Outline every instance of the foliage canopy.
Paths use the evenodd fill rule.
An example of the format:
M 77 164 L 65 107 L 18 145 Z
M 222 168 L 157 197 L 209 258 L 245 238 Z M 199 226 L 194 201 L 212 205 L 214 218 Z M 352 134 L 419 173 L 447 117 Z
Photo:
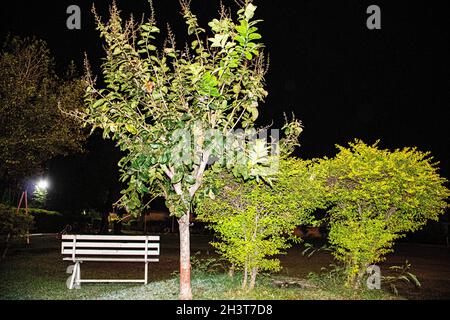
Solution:
M 195 38 L 190 45 L 182 49 L 176 47 L 175 37 L 169 27 L 167 41 L 162 49 L 158 50 L 155 45 L 155 37 L 160 31 L 156 24 L 153 12 L 148 20 L 138 24 L 131 18 L 124 23 L 115 4 L 111 7 L 109 21 L 105 24 L 97 17 L 98 30 L 106 43 L 106 57 L 102 67 L 106 88 L 96 89 L 94 78 L 88 73 L 88 86 L 86 94 L 86 108 L 82 116 L 86 124 L 103 129 L 104 135 L 116 141 L 118 146 L 127 154 L 119 163 L 123 181 L 128 184 L 120 203 L 133 213 L 140 213 L 143 195 L 164 196 L 168 207 L 173 215 L 181 218 L 190 208 L 193 197 L 201 184 L 202 178 L 210 157 L 219 156 L 226 151 L 236 151 L 239 146 L 226 146 L 223 139 L 238 125 L 251 130 L 258 115 L 258 106 L 267 94 L 264 88 L 264 59 L 262 54 L 263 44 L 256 42 L 261 38 L 256 26 L 259 20 L 253 20 L 255 6 L 250 3 L 239 10 L 236 23 L 223 7 L 219 18 L 209 22 L 212 35 L 203 41 L 206 31 L 198 25 L 196 16 L 191 12 L 187 2 L 181 1 L 182 11 L 188 27 L 188 34 Z M 256 159 L 251 167 L 248 161 L 228 164 L 235 169 L 235 173 L 247 177 L 265 174 L 262 170 L 256 172 L 255 167 L 264 161 L 267 149 L 255 147 Z
M 281 160 L 279 170 L 272 184 L 268 185 L 262 181 L 237 179 L 232 175 L 218 171 L 207 177 L 207 183 L 211 184 L 218 193 L 214 199 L 206 198 L 198 204 L 196 212 L 199 219 L 210 223 L 220 240 L 212 243 L 220 253 L 236 267 L 244 270 L 243 287 L 246 287 L 248 275 L 251 271 L 250 289 L 254 287 L 256 275 L 259 271 L 277 271 L 281 268 L 279 260 L 273 256 L 284 253 L 285 249 L 290 247 L 289 240 L 299 240 L 291 235 L 294 228 L 299 225 L 313 225 L 315 221 L 312 214 L 314 210 L 325 205 L 323 187 L 319 180 L 315 179 L 309 170 L 311 162 L 295 158 L 286 158 Z
M 348 285 L 358 285 L 368 265 L 384 260 L 385 254 L 391 251 L 395 240 L 410 232 L 416 231 L 426 224 L 428 220 L 437 220 L 448 206 L 446 200 L 450 194 L 449 190 L 444 186 L 446 180 L 438 174 L 437 164 L 433 163 L 429 153 L 420 152 L 415 148 L 404 148 L 391 151 L 378 148 L 378 142 L 370 146 L 357 140 L 353 143 L 349 143 L 349 148 L 338 146 L 339 151 L 335 158 L 321 160 L 316 167 L 318 177 L 325 185 L 327 197 L 332 206 L 329 211 L 330 227 L 329 240 L 334 250 L 335 257 L 347 264 Z
M 49 50 L 45 42 L 34 38 L 9 37 L 4 45 L 0 58 L 0 174 L 2 182 L 17 183 L 23 176 L 39 174 L 45 162 L 55 156 L 81 150 L 85 135 L 76 121 L 61 112 L 59 107 L 67 111 L 78 110 L 83 104 L 82 100 L 84 89 L 81 80 L 76 78 L 74 67 L 70 66 L 65 77 L 57 76 L 54 70 L 54 63 Z

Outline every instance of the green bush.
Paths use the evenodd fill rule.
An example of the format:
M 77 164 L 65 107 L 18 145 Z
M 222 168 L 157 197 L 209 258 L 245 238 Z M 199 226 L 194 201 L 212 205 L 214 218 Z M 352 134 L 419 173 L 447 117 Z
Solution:
M 30 215 L 32 215 L 34 219 L 34 223 L 33 232 L 39 232 L 43 233 L 58 232 L 64 228 L 66 220 L 64 216 L 58 212 L 41 209 L 35 208 L 29 208 L 28 210 Z M 24 208 L 20 210 L 24 213 Z
M 16 208 L 11 207 L 0 203 L 0 235 L 7 236 L 11 239 L 25 234 L 30 227 L 31 229 L 33 222 L 33 217 L 24 214 L 22 210 L 17 212 Z
M 33 222 L 33 217 L 25 214 L 21 211 L 17 212 L 17 209 L 4 204 L 0 204 L 0 235 L 4 240 L 4 245 L 3 252 L 1 258 L 2 260 L 6 255 L 6 253 L 9 247 L 10 241 L 15 238 L 25 235 L 32 226 Z
M 323 189 L 319 181 L 313 179 L 309 173 L 309 162 L 298 159 L 292 158 L 280 161 L 280 169 L 275 182 L 270 186 L 261 181 L 251 180 L 246 181 L 238 180 L 230 174 L 220 172 L 207 176 L 206 185 L 214 187 L 217 191 L 214 199 L 208 198 L 203 199 L 197 206 L 198 219 L 210 224 L 220 240 L 212 243 L 225 258 L 237 269 L 243 269 L 243 288 L 247 287 L 248 278 L 251 272 L 250 289 L 254 287 L 257 273 L 261 271 L 280 271 L 280 261 L 273 256 L 283 253 L 290 246 L 289 239 L 298 239 L 291 236 L 295 227 L 300 224 L 313 224 L 312 211 L 323 204 Z
M 395 240 L 424 226 L 428 220 L 437 220 L 447 207 L 446 199 L 450 194 L 449 190 L 443 184 L 447 181 L 439 175 L 437 167 L 428 153 L 419 152 L 414 148 L 406 148 L 393 151 L 379 149 L 377 143 L 368 146 L 358 139 L 355 143 L 351 143 L 349 148 L 338 146 L 339 152 L 335 158 L 321 160 L 315 168 L 317 176 L 326 188 L 327 201 L 332 205 L 329 211 L 330 226 L 329 239 L 335 257 L 346 264 L 347 285 L 358 288 L 368 265 L 383 261 L 386 254 L 391 251 Z
M 28 208 L 28 216 L 22 207 L 17 215 L 17 208 L 11 207 L 0 203 L 0 209 L 2 217 L 0 223 L 0 234 L 4 235 L 8 235 L 8 233 L 13 237 L 17 235 L 21 235 L 25 234 L 27 229 L 33 232 L 58 232 L 65 226 L 65 219 L 62 214 L 58 213 L 58 212 L 35 208 Z

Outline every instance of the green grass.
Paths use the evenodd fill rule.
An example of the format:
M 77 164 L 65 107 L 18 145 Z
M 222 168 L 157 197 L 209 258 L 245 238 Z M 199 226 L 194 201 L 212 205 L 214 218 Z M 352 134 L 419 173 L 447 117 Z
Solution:
M 328 290 L 324 288 L 311 288 L 307 289 L 297 288 L 281 288 L 274 286 L 269 278 L 262 277 L 259 281 L 255 289 L 251 291 L 241 289 L 239 279 L 230 277 L 224 274 L 203 274 L 194 276 L 192 280 L 193 295 L 194 299 L 201 300 L 344 300 L 367 299 L 371 300 L 388 299 L 393 299 L 394 297 L 381 291 L 361 291 L 343 290 L 343 288 L 332 288 L 332 290 Z M 169 300 L 178 299 L 178 279 L 170 279 L 165 281 L 155 282 L 145 286 L 139 286 L 114 291 L 110 290 L 94 298 L 96 299 L 115 300 Z
M 62 261 L 61 255 L 57 252 L 35 254 L 21 253 L 20 256 L 8 257 L 6 261 L 0 263 L 0 299 L 50 299 L 54 300 L 79 299 L 93 299 L 107 292 L 113 292 L 121 289 L 130 288 L 130 285 L 118 284 L 105 284 L 85 285 L 79 290 L 68 290 L 66 286 L 66 280 L 69 274 L 65 273 L 68 263 Z M 102 273 L 94 271 L 94 275 Z
M 160 299 L 169 300 L 178 298 L 178 280 L 176 276 L 166 280 L 152 282 L 147 285 L 125 284 L 83 284 L 80 289 L 68 290 L 66 286 L 66 280 L 69 275 L 64 272 L 68 264 L 62 261 L 59 252 L 53 251 L 28 253 L 24 252 L 9 258 L 0 264 L 0 299 L 48 299 L 57 300 L 88 299 L 129 300 Z M 281 288 L 274 285 L 270 276 L 259 276 L 256 288 L 252 291 L 242 290 L 240 286 L 240 279 L 239 274 L 232 278 L 222 273 L 194 272 L 192 276 L 192 283 L 194 299 L 227 299 L 259 300 L 270 299 L 280 300 L 329 299 L 389 299 L 393 297 L 381 291 L 361 291 L 345 290 L 337 285 L 331 286 L 325 283 L 314 283 L 317 287 L 305 289 L 295 287 Z M 115 268 L 107 267 L 84 267 L 89 276 L 104 276 L 106 268 L 109 276 L 114 277 L 124 277 L 126 273 L 131 274 L 137 270 L 125 270 L 121 269 L 114 271 Z

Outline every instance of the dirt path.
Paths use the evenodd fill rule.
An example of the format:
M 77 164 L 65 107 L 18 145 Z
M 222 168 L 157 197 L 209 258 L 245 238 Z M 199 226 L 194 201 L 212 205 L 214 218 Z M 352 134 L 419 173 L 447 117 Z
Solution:
M 396 245 L 394 252 L 388 255 L 387 260 L 380 265 L 383 274 L 389 273 L 389 267 L 395 265 L 403 265 L 407 259 L 411 264 L 411 272 L 416 275 L 421 283 L 422 287 L 417 289 L 412 286 L 402 285 L 398 285 L 399 294 L 408 299 L 450 299 L 450 248 L 442 246 L 438 246 L 403 243 Z M 299 277 L 305 277 L 310 271 L 319 272 L 322 267 L 326 267 L 335 262 L 330 254 L 324 252 L 315 254 L 310 259 L 301 255 L 302 248 L 297 246 L 290 249 L 287 255 L 281 258 L 282 264 L 284 269 L 282 272 L 287 275 Z

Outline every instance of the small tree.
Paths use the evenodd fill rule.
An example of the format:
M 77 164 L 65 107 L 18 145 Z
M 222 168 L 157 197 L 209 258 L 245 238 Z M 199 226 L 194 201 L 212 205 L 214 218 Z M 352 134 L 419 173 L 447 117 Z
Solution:
M 207 180 L 218 192 L 214 199 L 206 198 L 198 204 L 196 212 L 200 220 L 210 223 L 220 240 L 212 243 L 224 257 L 230 261 L 234 267 L 244 269 L 242 287 L 247 288 L 248 277 L 251 273 L 249 289 L 254 287 L 257 274 L 261 271 L 277 271 L 281 269 L 280 262 L 275 256 L 283 253 L 290 245 L 289 240 L 296 240 L 300 239 L 292 236 L 294 228 L 301 224 L 313 224 L 314 220 L 312 213 L 317 207 L 323 207 L 324 201 L 323 187 L 320 182 L 313 177 L 309 171 L 310 162 L 294 158 L 281 160 L 279 172 L 271 186 L 262 181 L 237 179 L 233 176 L 219 171 L 208 176 Z
M 316 168 L 318 175 L 325 185 L 327 192 L 327 199 L 331 202 L 329 240 L 334 250 L 335 257 L 344 262 L 347 268 L 347 285 L 358 288 L 368 265 L 384 260 L 385 254 L 391 251 L 395 240 L 404 236 L 406 232 L 416 231 L 426 224 L 428 220 L 437 220 L 447 207 L 446 199 L 450 194 L 444 184 L 446 180 L 439 176 L 437 167 L 428 153 L 419 152 L 414 148 L 406 148 L 393 151 L 378 149 L 378 142 L 373 145 L 367 145 L 358 140 L 346 148 L 338 145 L 339 151 L 335 158 L 322 160 Z
M 142 202 L 144 195 L 163 196 L 172 215 L 178 218 L 180 234 L 180 299 L 191 299 L 189 218 L 193 200 L 202 184 L 204 174 L 212 158 L 221 158 L 225 152 L 237 161 L 227 161 L 225 166 L 235 174 L 246 178 L 267 176 L 270 169 L 267 165 L 267 146 L 259 140 L 247 145 L 245 138 L 235 143 L 225 144 L 223 137 L 229 136 L 233 129 L 241 127 L 247 132 L 251 131 L 258 116 L 258 106 L 267 94 L 264 88 L 264 58 L 262 54 L 263 45 L 257 41 L 261 38 L 256 26 L 259 21 L 253 19 L 256 7 L 247 0 L 238 11 L 236 23 L 223 6 L 219 17 L 208 24 L 213 35 L 205 37 L 206 30 L 198 25 L 197 18 L 190 10 L 188 1 L 181 1 L 182 12 L 188 27 L 188 34 L 194 37 L 193 41 L 182 50 L 176 47 L 175 37 L 169 28 L 168 38 L 163 47 L 157 50 L 154 40 L 159 29 L 156 25 L 153 12 L 148 20 L 137 23 L 132 19 L 123 23 L 115 3 L 111 8 L 109 21 L 105 24 L 97 17 L 98 30 L 105 41 L 106 59 L 102 66 L 106 87 L 97 89 L 91 73 L 87 72 L 86 110 L 80 115 L 85 124 L 103 129 L 104 136 L 112 138 L 126 155 L 119 163 L 123 181 L 129 183 L 119 203 L 136 216 L 143 208 Z
M 70 66 L 66 77 L 57 76 L 54 70 L 54 62 L 45 41 L 32 38 L 9 37 L 5 43 L 0 56 L 0 180 L 4 187 L 16 187 L 19 180 L 29 175 L 34 175 L 42 170 L 45 162 L 55 156 L 79 150 L 86 136 L 73 118 L 63 114 L 58 106 L 62 107 L 67 111 L 80 109 L 83 105 L 84 88 L 81 79 L 74 78 L 74 67 Z

